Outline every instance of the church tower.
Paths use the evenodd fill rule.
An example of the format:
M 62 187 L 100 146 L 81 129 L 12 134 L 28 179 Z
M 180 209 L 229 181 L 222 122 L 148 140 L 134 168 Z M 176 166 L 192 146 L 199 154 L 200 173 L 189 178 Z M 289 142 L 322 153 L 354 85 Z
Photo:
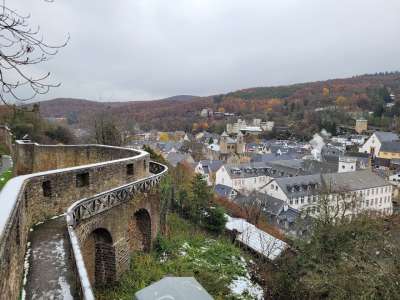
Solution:
M 220 149 L 220 153 L 223 154 L 228 154 L 228 146 L 227 146 L 229 135 L 224 131 L 221 136 L 220 139 L 219 143 Z
M 244 136 L 242 132 L 240 130 L 237 136 L 236 147 L 236 152 L 240 155 L 245 153 L 245 145 Z

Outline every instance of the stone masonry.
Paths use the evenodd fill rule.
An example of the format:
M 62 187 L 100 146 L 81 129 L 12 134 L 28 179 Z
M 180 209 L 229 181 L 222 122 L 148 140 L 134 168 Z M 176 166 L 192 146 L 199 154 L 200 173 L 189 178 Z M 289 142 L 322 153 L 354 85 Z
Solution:
M 8 219 L 7 227 L 0 234 L 0 295 L 6 299 L 17 299 L 20 293 L 23 273 L 23 266 L 29 230 L 31 226 L 52 216 L 62 214 L 76 201 L 120 186 L 134 181 L 149 175 L 148 166 L 149 154 L 138 159 L 134 157 L 139 153 L 132 150 L 97 145 L 69 146 L 44 146 L 28 143 L 17 144 L 15 154 L 17 174 L 23 174 L 52 169 L 78 166 L 82 167 L 60 172 L 56 171 L 32 177 L 25 180 L 21 189 L 14 209 Z M 146 209 L 151 217 L 151 233 L 153 238 L 157 232 L 158 216 L 157 201 L 142 200 L 137 202 L 133 201 L 101 214 L 102 217 L 85 220 L 77 229 L 81 231 L 80 239 L 83 244 L 89 235 L 97 228 L 108 229 L 112 237 L 112 246 L 115 251 L 115 262 L 116 276 L 127 268 L 131 251 L 129 244 L 128 224 L 137 209 L 142 208 Z M 88 164 L 98 163 L 102 161 L 109 161 L 104 164 L 84 167 Z

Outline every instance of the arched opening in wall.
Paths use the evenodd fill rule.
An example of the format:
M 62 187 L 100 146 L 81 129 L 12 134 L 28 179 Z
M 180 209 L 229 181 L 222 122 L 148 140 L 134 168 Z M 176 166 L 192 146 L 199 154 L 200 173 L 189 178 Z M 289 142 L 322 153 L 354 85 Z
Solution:
M 111 235 L 107 229 L 99 228 L 94 230 L 86 240 L 84 245 L 83 252 L 86 268 L 92 285 L 99 287 L 109 285 L 115 282 L 116 278 L 115 252 Z
M 130 237 L 131 248 L 134 250 L 149 252 L 151 249 L 151 217 L 146 209 L 139 209 L 134 215 L 131 223 L 129 227 L 131 232 Z

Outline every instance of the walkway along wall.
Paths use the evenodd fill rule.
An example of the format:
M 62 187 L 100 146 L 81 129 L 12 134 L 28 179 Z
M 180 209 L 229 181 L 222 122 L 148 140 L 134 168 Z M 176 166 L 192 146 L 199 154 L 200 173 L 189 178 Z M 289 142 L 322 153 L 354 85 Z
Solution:
M 33 161 L 49 161 L 53 158 L 50 153 L 46 157 L 42 153 L 49 151 L 57 154 L 60 159 L 57 159 L 57 167 L 71 166 L 75 163 L 96 163 L 55 170 L 51 170 L 17 177 L 10 180 L 3 189 L 0 196 L 0 296 L 5 299 L 18 299 L 20 293 L 23 273 L 24 256 L 27 244 L 29 227 L 52 216 L 65 213 L 70 206 L 79 199 L 85 198 L 138 180 L 149 176 L 149 153 L 142 151 L 123 148 L 97 145 L 71 146 L 52 146 L 48 147 L 35 144 L 17 142 L 19 149 L 16 155 L 22 152 L 28 153 L 39 153 L 38 155 L 33 154 Z M 29 154 L 23 158 L 21 165 L 29 165 Z M 32 169 L 26 168 L 24 172 L 31 170 L 37 170 L 43 167 L 33 163 Z M 61 160 L 63 148 L 67 157 L 75 157 L 71 160 Z M 54 165 L 49 162 L 42 168 L 48 170 Z M 86 158 L 79 158 L 79 148 L 84 153 Z M 110 158 L 115 160 L 101 162 L 101 160 Z M 17 155 L 17 160 L 21 161 Z

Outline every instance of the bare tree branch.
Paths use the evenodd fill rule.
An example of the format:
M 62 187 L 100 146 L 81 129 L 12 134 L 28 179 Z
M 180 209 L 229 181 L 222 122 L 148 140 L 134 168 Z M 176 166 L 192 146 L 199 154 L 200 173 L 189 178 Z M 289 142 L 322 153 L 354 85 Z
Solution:
M 61 83 L 53 83 L 49 82 L 50 73 L 46 73 L 38 75 L 32 75 L 31 66 L 45 62 L 58 53 L 59 49 L 65 47 L 70 39 L 68 35 L 66 41 L 59 45 L 53 45 L 46 42 L 41 34 L 39 26 L 35 28 L 29 23 L 30 15 L 23 15 L 7 6 L 5 0 L 0 5 L 0 100 L 7 105 L 12 100 L 23 101 L 32 100 L 35 96 L 48 93 L 51 88 L 58 87 Z M 47 2 L 54 2 L 51 0 L 44 0 Z

